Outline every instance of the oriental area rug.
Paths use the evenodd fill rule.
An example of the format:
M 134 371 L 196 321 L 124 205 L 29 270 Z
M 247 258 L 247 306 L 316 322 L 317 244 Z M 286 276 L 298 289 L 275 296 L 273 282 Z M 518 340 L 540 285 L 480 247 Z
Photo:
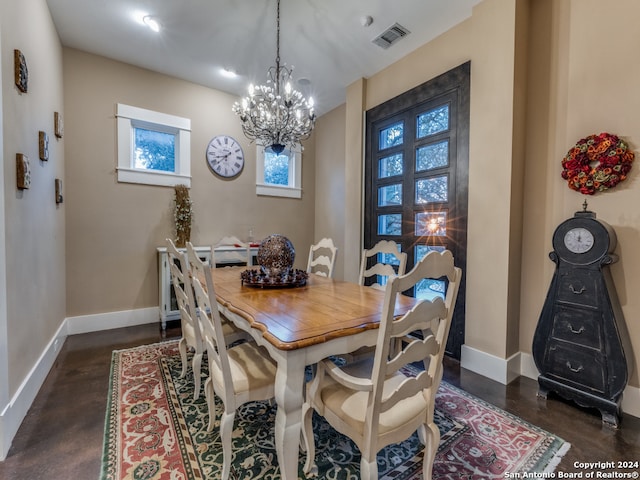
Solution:
M 177 340 L 123 350 L 113 351 L 109 397 L 107 406 L 101 480 L 191 480 L 220 478 L 222 463 L 222 447 L 218 432 L 219 418 L 212 432 L 207 432 L 208 414 L 204 392 L 197 400 L 193 401 L 193 379 L 191 370 L 184 378 L 180 378 L 181 365 Z M 561 439 L 487 403 L 443 381 L 437 395 L 435 417 L 441 433 L 441 439 L 433 469 L 433 479 L 503 479 L 507 473 L 534 473 L 552 472 L 571 445 Z M 233 460 L 230 479 L 280 479 L 274 443 L 274 422 L 277 405 L 266 402 L 252 402 L 241 407 L 236 414 L 233 437 Z M 349 439 L 336 432 L 317 414 L 314 421 L 318 478 L 358 480 L 360 456 L 358 449 Z M 422 445 L 415 434 L 401 444 L 388 446 L 377 454 L 380 479 L 412 480 L 421 478 Z M 302 469 L 306 454 L 299 453 L 299 478 L 305 478 Z

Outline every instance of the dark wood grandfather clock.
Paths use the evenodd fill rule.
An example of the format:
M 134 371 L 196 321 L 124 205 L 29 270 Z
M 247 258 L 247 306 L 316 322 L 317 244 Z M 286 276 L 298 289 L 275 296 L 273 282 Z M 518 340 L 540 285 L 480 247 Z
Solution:
M 548 255 L 557 266 L 534 335 L 532 350 L 535 363 L 540 373 L 538 378 L 539 388 L 538 396 L 545 398 L 550 390 L 582 406 L 596 408 L 600 411 L 604 425 L 619 427 L 621 397 L 631 371 L 631 346 L 623 315 L 609 268 L 619 258 L 613 253 L 617 242 L 615 231 L 604 221 L 596 219 L 596 213 L 587 210 L 586 200 L 582 210 L 560 224 L 553 234 L 553 251 Z

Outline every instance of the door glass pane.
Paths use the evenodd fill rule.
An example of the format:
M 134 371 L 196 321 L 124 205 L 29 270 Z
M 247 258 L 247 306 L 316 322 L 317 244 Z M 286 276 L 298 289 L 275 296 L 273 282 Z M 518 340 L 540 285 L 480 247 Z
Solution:
M 377 262 L 380 263 L 397 266 L 401 263 L 400 262 L 399 260 L 395 255 L 387 253 L 379 253 L 377 256 Z M 401 252 L 401 245 L 396 243 L 398 251 Z
M 447 248 L 444 246 L 422 245 L 417 245 L 415 248 L 415 261 L 416 263 L 422 259 L 425 255 L 431 251 L 442 252 Z
M 434 109 L 420 115 L 418 115 L 416 123 L 416 137 L 420 138 L 440 132 L 445 131 L 449 129 L 449 105 L 446 104 Z
M 415 288 L 415 294 L 417 298 L 423 299 L 432 300 L 439 296 L 444 299 L 446 291 L 446 280 L 424 279 L 418 283 Z M 446 246 L 417 245 L 415 248 L 415 259 L 416 263 L 424 257 L 428 253 L 431 251 L 441 252 L 445 250 Z
M 379 136 L 379 150 L 381 150 L 403 144 L 403 139 L 404 127 L 403 122 L 399 122 L 385 129 L 381 130 Z
M 401 235 L 401 229 L 402 223 L 401 214 L 389 214 L 385 215 L 378 215 L 378 235 Z
M 449 141 L 445 140 L 437 143 L 421 147 L 416 150 L 416 171 L 423 171 L 448 166 L 449 150 Z
M 445 175 L 441 176 L 428 178 L 416 181 L 416 204 L 423 204 L 431 202 L 448 202 L 448 177 Z
M 415 215 L 415 234 L 418 236 L 446 236 L 446 212 L 420 212 Z
M 394 184 L 378 188 L 378 206 L 402 205 L 402 184 Z
M 424 279 L 416 284 L 415 289 L 415 294 L 416 298 L 429 300 L 431 301 L 436 298 L 441 297 L 444 301 L 446 290 L 446 282 L 442 280 Z
M 382 158 L 379 160 L 378 177 L 380 178 L 384 178 L 403 174 L 403 153 L 397 154 Z

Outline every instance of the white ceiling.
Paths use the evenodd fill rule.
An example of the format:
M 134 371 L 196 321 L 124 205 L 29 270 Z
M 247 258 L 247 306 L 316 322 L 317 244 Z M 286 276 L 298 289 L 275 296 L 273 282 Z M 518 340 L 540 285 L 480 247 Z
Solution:
M 265 83 L 267 69 L 276 63 L 276 0 L 46 0 L 63 45 L 135 65 L 237 95 L 244 95 L 249 83 Z M 470 16 L 472 8 L 479 0 L 281 0 L 281 62 L 294 67 L 294 80 L 307 79 L 310 85 L 297 84 L 296 89 L 314 98 L 317 112 L 323 114 L 344 102 L 346 86 L 358 79 L 371 76 Z M 385 50 L 373 44 L 373 39 L 396 22 L 408 29 L 411 33 Z M 155 33 L 135 20 L 144 14 L 153 16 L 161 25 L 161 32 Z M 240 75 L 234 79 L 224 78 L 219 71 L 223 68 L 233 69 Z M 364 16 L 371 16 L 374 20 L 368 28 L 361 24 Z

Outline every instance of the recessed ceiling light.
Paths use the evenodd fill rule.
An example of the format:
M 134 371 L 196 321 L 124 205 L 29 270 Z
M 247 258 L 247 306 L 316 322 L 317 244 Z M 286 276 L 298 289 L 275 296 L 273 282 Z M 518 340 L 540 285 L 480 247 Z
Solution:
M 228 78 L 236 78 L 238 75 L 235 71 L 229 68 L 221 68 L 220 70 L 220 74 L 225 77 Z
M 148 26 L 152 31 L 156 32 L 156 33 L 160 31 L 160 25 L 157 20 L 153 17 L 149 15 L 143 17 L 143 20 L 144 24 Z

